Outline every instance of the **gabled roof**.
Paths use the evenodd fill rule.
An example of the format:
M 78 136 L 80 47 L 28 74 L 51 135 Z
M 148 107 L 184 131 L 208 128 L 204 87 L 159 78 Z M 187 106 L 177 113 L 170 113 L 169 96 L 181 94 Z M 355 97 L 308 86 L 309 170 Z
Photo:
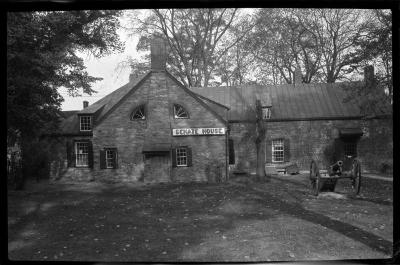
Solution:
M 111 110 L 111 108 L 115 105 L 132 89 L 140 82 L 146 78 L 151 72 L 144 74 L 133 80 L 131 80 L 126 84 L 114 91 L 102 98 L 86 108 L 78 112 L 77 114 L 93 114 L 97 113 L 97 120 L 101 120 L 104 115 Z
M 210 98 L 219 103 L 229 107 L 228 118 L 229 121 L 234 121 L 253 120 L 255 116 L 255 104 L 256 98 L 260 98 L 265 104 L 272 105 L 271 112 L 271 120 L 299 119 L 340 118 L 362 117 L 360 109 L 355 102 L 343 102 L 348 94 L 350 89 L 362 86 L 364 82 L 344 82 L 342 83 L 295 84 L 273 85 L 246 85 L 227 87 L 194 87 L 189 89 L 200 95 Z M 382 115 L 388 113 L 384 109 L 375 115 Z
M 189 89 L 180 82 L 171 74 L 167 71 L 165 71 L 167 75 L 168 76 L 174 81 L 185 91 L 197 101 L 201 105 L 208 110 L 218 119 L 222 122 L 222 123 L 227 125 L 227 121 L 228 122 L 223 116 L 219 114 L 217 110 L 211 107 L 198 97 L 198 95 L 191 90 Z
M 78 110 L 72 110 L 68 111 L 61 111 L 61 113 L 62 117 L 66 119 L 67 118 L 68 118 L 73 115 L 77 113 L 78 112 L 80 111 Z
M 109 94 L 86 108 L 80 111 L 78 111 L 61 122 L 60 129 L 60 134 L 82 134 L 79 130 L 79 115 L 93 114 L 95 118 L 95 125 L 101 122 L 110 113 L 118 106 L 121 101 L 132 93 L 151 75 L 152 71 L 145 74 L 140 76 L 134 80 L 129 81 L 128 83 Z M 178 81 L 166 70 L 166 74 L 179 85 L 191 96 L 214 115 L 223 123 L 227 123 L 227 120 L 214 108 L 208 104 L 203 101 L 207 100 L 212 102 L 212 104 L 216 104 L 225 108 L 228 108 L 220 104 L 209 99 L 202 99 L 196 94 L 184 86 Z
M 104 117 L 123 97 L 127 95 L 130 90 L 132 89 L 149 75 L 148 73 L 133 80 L 131 80 L 126 84 L 102 98 L 86 108 L 82 110 L 76 112 L 72 115 L 65 119 L 61 121 L 59 132 L 58 134 L 65 135 L 86 135 L 89 133 L 84 133 L 80 132 L 79 127 L 79 115 L 88 114 L 93 114 L 98 121 Z
M 334 83 L 267 85 L 263 86 L 259 85 L 246 85 L 227 87 L 193 87 L 188 89 L 184 86 L 168 72 L 165 73 L 190 95 L 220 120 L 224 123 L 228 121 L 241 121 L 254 120 L 255 116 L 255 105 L 256 99 L 260 99 L 265 106 L 272 106 L 271 111 L 271 120 L 334 119 L 361 118 L 362 116 L 360 109 L 355 102 L 345 102 L 344 100 L 348 95 L 350 90 L 364 85 L 364 82 L 352 82 Z M 132 93 L 149 77 L 152 72 L 151 71 L 131 81 L 84 109 L 77 112 L 67 112 L 63 115 L 70 115 L 61 122 L 61 134 L 83 134 L 79 132 L 79 120 L 78 115 L 85 114 L 93 114 L 98 124 L 110 113 L 116 108 L 123 99 Z M 382 108 L 376 115 L 384 115 L 390 112 Z M 228 110 L 227 115 L 227 121 L 224 117 L 224 113 L 221 108 Z

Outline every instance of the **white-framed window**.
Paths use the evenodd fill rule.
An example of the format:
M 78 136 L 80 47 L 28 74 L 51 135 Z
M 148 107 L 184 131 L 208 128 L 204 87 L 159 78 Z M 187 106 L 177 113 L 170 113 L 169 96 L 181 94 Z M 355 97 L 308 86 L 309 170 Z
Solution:
M 269 107 L 263 107 L 262 110 L 262 115 L 263 119 L 270 119 L 271 117 L 271 108 Z
M 92 129 L 92 117 L 90 116 L 80 116 L 80 131 L 91 131 Z
M 89 143 L 87 142 L 76 142 L 75 145 L 76 163 L 76 167 L 88 167 L 89 165 Z
M 188 119 L 189 117 L 189 116 L 186 110 L 181 106 L 177 104 L 174 104 L 174 108 L 173 106 L 174 112 L 174 118 L 179 119 Z
M 179 166 L 187 166 L 188 157 L 187 156 L 187 148 L 177 148 L 176 151 L 176 165 Z
M 272 143 L 272 162 L 284 162 L 284 143 L 283 139 L 279 139 L 277 140 L 273 140 Z
M 139 107 L 135 108 L 131 115 L 131 120 L 144 120 L 146 119 L 145 106 L 146 105 L 140 105 Z
M 116 159 L 116 153 L 114 149 L 106 149 L 105 152 L 106 168 L 114 168 L 117 166 L 115 165 Z

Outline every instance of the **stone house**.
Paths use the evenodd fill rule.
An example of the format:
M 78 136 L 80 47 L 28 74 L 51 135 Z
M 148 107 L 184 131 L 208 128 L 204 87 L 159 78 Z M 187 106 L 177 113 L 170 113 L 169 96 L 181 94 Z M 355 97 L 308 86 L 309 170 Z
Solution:
M 59 132 L 50 138 L 54 149 L 54 159 L 51 164 L 51 178 L 77 180 L 166 182 L 171 181 L 225 181 L 232 171 L 255 172 L 256 150 L 252 137 L 254 131 L 255 99 L 261 100 L 267 132 L 262 144 L 267 167 L 281 168 L 295 162 L 301 170 L 307 170 L 312 159 L 323 162 L 325 153 L 329 146 L 334 146 L 336 158 L 357 156 L 365 165 L 364 170 L 376 170 L 383 161 L 392 161 L 392 121 L 385 110 L 373 117 L 364 118 L 355 104 L 343 102 L 347 87 L 365 84 L 360 82 L 329 84 L 295 84 L 272 86 L 249 85 L 230 87 L 185 87 L 165 69 L 166 57 L 165 45 L 155 39 L 151 46 L 151 70 L 145 75 L 135 78 L 131 75 L 129 82 L 90 106 L 85 103 L 81 111 L 67 113 Z
M 215 101 L 228 107 L 229 141 L 233 145 L 235 157 L 234 170 L 250 172 L 255 172 L 256 160 L 256 150 L 254 141 L 249 136 L 249 130 L 254 132 L 255 103 L 256 99 L 261 99 L 266 130 L 265 140 L 261 143 L 264 152 L 266 168 L 282 170 L 289 165 L 296 164 L 300 170 L 308 170 L 312 159 L 322 166 L 327 166 L 338 160 L 343 160 L 346 167 L 356 156 L 361 162 L 363 171 L 376 171 L 386 164 L 391 168 L 393 163 L 393 147 L 392 120 L 388 109 L 380 109 L 380 113 L 370 117 L 363 116 L 357 104 L 351 101 L 346 101 L 350 89 L 365 85 L 367 79 L 359 82 L 327 83 L 312 84 L 298 83 L 291 84 L 258 86 L 259 85 L 247 85 L 228 87 L 206 87 L 190 88 L 196 93 L 205 97 L 211 98 Z M 367 66 L 365 76 L 373 76 L 373 68 Z
M 185 87 L 165 70 L 166 56 L 165 47 L 156 42 L 152 44 L 151 69 L 147 74 L 137 78 L 133 78 L 125 85 L 95 103 L 72 115 L 61 123 L 61 131 L 57 137 L 59 154 L 53 163 L 51 177 L 56 179 L 63 178 L 78 180 L 131 181 L 144 180 L 148 182 L 185 181 L 221 181 L 227 178 L 227 116 L 228 108 L 212 100 L 197 95 Z

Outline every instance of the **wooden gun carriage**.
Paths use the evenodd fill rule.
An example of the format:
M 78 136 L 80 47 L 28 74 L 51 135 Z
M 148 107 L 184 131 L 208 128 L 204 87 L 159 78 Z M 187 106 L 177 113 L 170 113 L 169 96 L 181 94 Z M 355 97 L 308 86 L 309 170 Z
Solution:
M 322 191 L 334 191 L 336 184 L 339 179 L 351 179 L 352 189 L 354 195 L 359 194 L 361 185 L 361 166 L 359 160 L 354 159 L 348 168 L 343 168 L 343 161 L 339 160 L 334 164 L 329 166 L 327 170 L 320 170 L 316 162 L 312 159 L 310 166 L 310 186 L 312 194 L 316 196 Z

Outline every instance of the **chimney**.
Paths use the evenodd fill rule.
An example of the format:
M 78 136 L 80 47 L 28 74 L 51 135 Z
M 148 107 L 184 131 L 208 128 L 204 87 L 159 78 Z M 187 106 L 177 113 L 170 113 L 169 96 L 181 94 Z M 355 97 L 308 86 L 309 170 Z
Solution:
M 374 67 L 371 65 L 367 65 L 369 66 L 364 67 L 364 81 L 366 85 L 372 85 L 374 82 Z
M 165 71 L 167 57 L 166 44 L 164 40 L 161 37 L 157 36 L 153 36 L 151 40 L 151 70 L 161 71 Z
M 83 107 L 84 109 L 88 107 L 89 103 L 88 101 L 83 101 Z
M 301 84 L 302 82 L 302 76 L 300 68 L 296 68 L 294 72 L 294 77 L 293 84 L 295 85 L 297 84 Z
M 131 73 L 129 76 L 129 82 L 131 82 L 137 78 L 137 75 L 135 73 Z

